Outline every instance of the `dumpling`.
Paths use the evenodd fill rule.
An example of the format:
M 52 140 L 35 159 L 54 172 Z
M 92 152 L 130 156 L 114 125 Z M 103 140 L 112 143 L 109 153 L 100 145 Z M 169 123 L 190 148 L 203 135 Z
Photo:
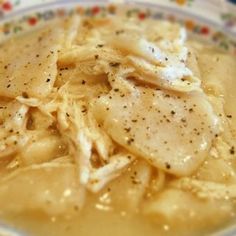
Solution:
M 63 31 L 54 25 L 54 27 L 47 27 L 34 33 L 15 38 L 3 44 L 0 48 L 0 79 L 1 77 L 0 92 L 1 96 L 10 97 L 12 98 L 24 94 L 25 96 L 40 97 L 45 97 L 51 92 L 57 73 L 57 66 L 58 50 L 60 49 L 60 45 L 63 39 Z
M 77 178 L 76 169 L 74 165 L 67 163 L 68 164 L 54 163 L 45 163 L 40 165 L 35 165 L 14 171 L 14 172 L 1 180 L 0 189 L 0 211 L 10 212 L 33 211 L 38 211 L 46 213 L 50 215 L 58 215 L 66 213 L 64 212 L 73 213 L 82 207 L 85 195 L 84 188 L 78 183 Z
M 101 97 L 93 103 L 93 111 L 98 121 L 115 141 L 126 148 L 133 153 L 147 160 L 151 164 L 170 173 L 180 176 L 190 175 L 196 170 L 205 158 L 211 146 L 211 142 L 218 131 L 218 120 L 210 104 L 203 93 L 198 92 L 182 94 L 170 92 L 143 87 L 134 86 L 132 91 L 125 90 L 120 87 L 113 87 L 109 94 Z

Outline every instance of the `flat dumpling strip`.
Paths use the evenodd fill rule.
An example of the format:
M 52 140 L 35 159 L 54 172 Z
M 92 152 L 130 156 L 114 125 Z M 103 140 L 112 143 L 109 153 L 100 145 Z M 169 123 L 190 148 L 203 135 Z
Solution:
M 116 49 L 117 48 L 126 52 L 126 54 L 130 54 L 140 56 L 147 60 L 148 60 L 154 64 L 161 65 L 165 65 L 167 61 L 165 59 L 167 56 L 164 52 L 159 49 L 156 45 L 142 38 L 140 39 L 135 38 L 128 34 L 121 34 L 115 38 L 112 42 L 112 43 Z M 128 43 L 123 43 L 125 42 L 130 42 Z
M 116 86 L 106 96 L 102 96 L 92 104 L 94 114 L 98 122 L 115 141 L 140 157 L 144 158 L 152 165 L 171 173 L 179 176 L 190 175 L 197 169 L 206 157 L 210 149 L 213 140 L 218 131 L 218 120 L 209 102 L 203 93 L 177 94 L 165 91 L 141 87 L 134 87 L 130 91 L 122 89 L 122 83 L 120 83 L 120 87 Z
M 168 188 L 157 195 L 144 202 L 143 207 L 143 212 L 145 215 L 150 216 L 150 220 L 152 220 L 161 225 L 163 224 L 167 225 L 171 228 L 180 229 L 183 227 L 186 228 L 186 221 L 189 223 L 186 234 L 187 235 L 189 234 L 189 230 L 209 229 L 209 225 L 213 226 L 228 220 L 228 221 L 232 219 L 233 204 L 229 201 L 221 199 L 221 201 L 217 200 L 202 199 L 196 198 L 193 194 L 177 189 L 172 188 Z
M 15 153 L 21 149 L 27 142 L 28 141 L 28 137 L 26 135 L 26 129 L 27 113 L 29 109 L 26 105 L 22 104 L 19 103 L 15 101 L 13 101 L 2 104 L 1 108 L 0 123 L 0 158 L 5 157 L 6 157 Z
M 126 212 L 129 211 L 132 213 L 137 213 L 140 209 L 140 205 L 145 197 L 152 177 L 153 168 L 146 162 L 142 160 L 138 160 L 136 159 L 133 163 L 129 165 L 129 168 L 127 168 L 123 171 L 121 176 L 111 182 L 104 188 L 99 193 L 99 204 L 100 204 L 107 208 Z
M 200 85 L 200 81 L 197 77 L 193 76 L 193 74 L 183 63 L 179 63 L 175 65 L 165 66 L 167 67 L 156 66 L 141 58 L 133 56 L 128 56 L 127 59 L 129 64 L 131 64 L 135 68 L 137 72 L 137 76 L 134 76 L 135 79 L 161 87 L 172 90 L 183 92 L 199 91 L 201 90 Z
M 236 186 L 235 182 L 233 183 L 219 183 L 211 181 L 200 180 L 189 178 L 182 178 L 180 179 L 175 181 L 171 183 L 171 186 L 178 189 L 189 192 L 194 195 L 200 199 L 221 200 L 235 199 L 236 197 Z
M 224 98 L 224 112 L 228 121 L 230 125 L 231 132 L 233 133 L 234 140 L 236 140 L 236 124 L 235 93 L 235 83 L 236 65 L 236 61 L 235 56 L 222 52 L 215 52 L 215 49 L 212 48 L 204 50 L 195 50 L 199 53 L 198 60 L 198 64 L 201 72 L 203 85 L 207 94 L 212 94 L 217 97 L 221 97 Z
M 14 97 L 23 95 L 31 97 L 46 97 L 51 91 L 56 78 L 57 70 L 57 66 L 58 50 L 60 50 L 64 34 L 58 22 L 49 26 L 34 32 L 34 33 L 24 35 L 3 43 L 0 49 L 0 77 L 1 81 L 0 88 L 0 95 L 2 96 L 15 98 Z
M 194 90 L 200 90 L 200 80 L 194 76 L 191 70 L 187 67 L 186 62 L 188 55 L 188 48 L 185 46 L 186 34 L 185 30 L 179 27 L 174 27 L 177 25 L 171 25 L 165 22 L 160 23 L 161 28 L 159 36 L 155 35 L 158 39 L 153 38 L 154 36 L 150 36 L 147 32 L 137 29 L 137 28 L 132 21 L 126 24 L 131 28 L 124 26 L 122 29 L 114 31 L 116 32 L 108 38 L 108 43 L 117 50 L 123 52 L 124 57 L 129 60 L 125 63 L 132 64 L 141 76 L 138 78 L 145 82 L 154 84 L 168 89 L 186 92 Z M 174 35 L 169 34 L 169 37 L 161 37 L 164 30 L 164 24 L 168 29 L 173 27 L 173 30 L 179 32 Z M 150 27 L 143 25 L 144 29 Z M 153 27 L 153 31 L 155 31 L 155 27 Z M 157 32 L 160 29 L 156 29 Z M 150 40 L 148 40 L 148 36 Z
M 165 59 L 171 54 L 175 56 L 180 60 L 185 60 L 187 55 L 187 48 L 183 47 L 186 40 L 186 30 L 177 24 L 170 23 L 166 21 L 154 22 L 152 20 L 148 20 L 144 22 L 138 22 L 134 20 L 120 19 L 116 20 L 112 20 L 110 25 L 108 25 L 109 32 L 113 32 L 109 34 L 109 42 L 116 48 L 129 54 L 140 56 L 151 62 L 155 64 L 165 65 L 169 62 Z
M 33 211 L 42 212 L 53 216 L 58 215 L 73 214 L 83 207 L 85 192 L 83 187 L 78 183 L 76 170 L 75 166 L 71 164 L 49 163 L 45 163 L 40 165 L 35 165 L 14 171 L 10 175 L 0 180 L 0 211 L 14 213 L 18 213 L 24 211 Z
M 200 167 L 194 175 L 195 178 L 199 180 L 210 181 L 220 183 L 236 183 L 236 174 L 233 168 L 233 161 L 227 160 L 226 158 L 217 156 L 219 155 L 216 149 L 214 148 L 210 153 L 209 157 L 206 160 Z M 226 144 L 222 147 L 222 143 L 219 142 L 218 145 L 221 145 L 221 147 L 225 150 L 229 150 L 229 148 Z
M 26 166 L 34 164 L 39 164 L 50 161 L 66 154 L 67 154 L 67 150 L 66 143 L 62 141 L 64 140 L 58 135 L 53 135 L 49 132 L 42 132 L 45 134 L 37 135 L 37 131 L 32 133 L 35 133 L 31 135 L 29 131 L 28 136 L 29 141 L 28 141 L 27 145 L 24 146 L 24 152 L 23 152 L 17 157 L 21 160 L 22 164 Z

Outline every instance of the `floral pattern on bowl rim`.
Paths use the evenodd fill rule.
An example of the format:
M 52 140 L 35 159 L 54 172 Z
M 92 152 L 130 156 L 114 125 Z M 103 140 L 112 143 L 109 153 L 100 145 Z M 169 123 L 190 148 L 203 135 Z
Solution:
M 41 0 L 41 3 L 34 7 L 30 6 L 28 9 L 23 8 L 10 15 L 3 17 L 1 25 L 0 21 L 0 39 L 3 40 L 8 37 L 18 34 L 22 32 L 31 30 L 32 28 L 40 25 L 53 19 L 75 14 L 84 15 L 94 17 L 101 16 L 105 16 L 108 14 L 117 14 L 122 12 L 119 6 L 104 0 L 96 1 L 86 0 L 88 1 L 77 1 L 73 0 L 63 1 L 58 1 L 54 2 Z M 236 39 L 233 35 L 229 36 L 229 34 L 222 31 L 222 27 L 207 19 L 203 19 L 195 15 L 188 14 L 180 9 L 170 10 L 166 7 L 155 3 L 139 2 L 135 3 L 131 1 L 127 1 L 126 10 L 121 13 L 128 17 L 132 16 L 136 17 L 140 20 L 144 20 L 148 18 L 168 20 L 174 22 L 178 22 L 186 27 L 189 33 L 194 35 L 201 39 L 209 41 L 222 48 L 235 54 L 236 56 Z M 13 9 L 13 5 L 7 5 L 5 0 L 2 4 L 2 8 L 9 9 Z M 20 0 L 14 0 L 15 6 L 20 6 Z M 172 2 L 177 0 L 168 0 Z M 187 0 L 191 2 L 195 0 Z
M 94 17 L 101 16 L 105 16 L 108 14 L 118 14 L 120 10 L 119 6 L 107 0 L 100 0 L 96 1 L 90 0 L 85 1 L 75 0 L 60 1 L 52 0 L 36 0 L 37 4 L 29 4 L 30 1 L 26 0 L 0 0 L 0 41 L 10 37 L 33 29 L 56 18 L 60 18 L 65 16 L 74 14 L 83 15 Z M 129 4 L 128 5 L 124 13 L 126 17 L 134 16 L 140 20 L 144 20 L 148 18 L 159 19 L 165 19 L 174 22 L 178 22 L 186 27 L 189 33 L 193 34 L 201 39 L 209 41 L 222 48 L 235 54 L 236 56 L 236 34 L 222 31 L 224 23 L 230 27 L 236 25 L 236 16 L 233 14 L 225 12 L 219 14 L 219 19 L 223 20 L 223 25 L 213 22 L 208 19 L 204 19 L 198 16 L 194 16 L 183 11 L 184 8 L 194 8 L 197 1 L 199 0 L 165 0 L 175 7 L 168 9 L 169 5 L 163 7 L 163 4 L 159 4 L 160 0 L 155 3 L 151 3 L 154 1 L 136 1 L 123 1 Z M 231 233 L 223 235 L 229 235 L 233 236 L 235 231 Z

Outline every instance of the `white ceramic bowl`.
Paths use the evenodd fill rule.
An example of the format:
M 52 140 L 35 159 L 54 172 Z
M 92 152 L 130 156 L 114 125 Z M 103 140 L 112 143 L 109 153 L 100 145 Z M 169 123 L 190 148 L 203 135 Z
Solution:
M 184 25 L 188 30 L 189 34 L 202 40 L 210 42 L 236 55 L 236 0 L 148 0 L 144 1 L 126 0 L 115 0 L 111 1 L 107 0 L 34 0 L 10 0 L 0 1 L 0 41 L 4 40 L 15 35 L 20 34 L 26 31 L 30 31 L 39 26 L 46 23 L 51 20 L 62 17 L 66 15 L 79 14 L 92 15 L 90 16 L 100 15 L 105 16 L 108 14 L 125 14 L 127 17 L 134 16 L 142 20 L 150 17 L 156 19 L 165 19 L 179 22 Z M 18 233 L 11 229 L 0 224 L 0 235 L 12 236 L 23 235 L 22 233 Z M 236 226 L 214 234 L 220 236 L 232 236 L 236 235 Z

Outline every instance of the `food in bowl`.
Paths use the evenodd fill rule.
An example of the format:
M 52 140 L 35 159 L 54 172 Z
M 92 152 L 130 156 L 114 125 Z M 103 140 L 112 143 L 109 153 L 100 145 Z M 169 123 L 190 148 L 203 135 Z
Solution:
M 117 235 L 177 235 L 201 235 L 224 225 L 234 219 L 236 190 L 235 160 L 236 134 L 235 86 L 236 64 L 235 57 L 198 41 L 187 39 L 186 29 L 175 23 L 148 19 L 144 21 L 116 16 L 110 16 L 105 18 L 72 16 L 66 19 L 54 21 L 42 28 L 6 41 L 0 47 L 1 68 L 0 93 L 0 120 L 1 124 L 0 157 L 0 201 L 1 217 L 14 226 L 36 235 L 109 235 L 117 230 Z

